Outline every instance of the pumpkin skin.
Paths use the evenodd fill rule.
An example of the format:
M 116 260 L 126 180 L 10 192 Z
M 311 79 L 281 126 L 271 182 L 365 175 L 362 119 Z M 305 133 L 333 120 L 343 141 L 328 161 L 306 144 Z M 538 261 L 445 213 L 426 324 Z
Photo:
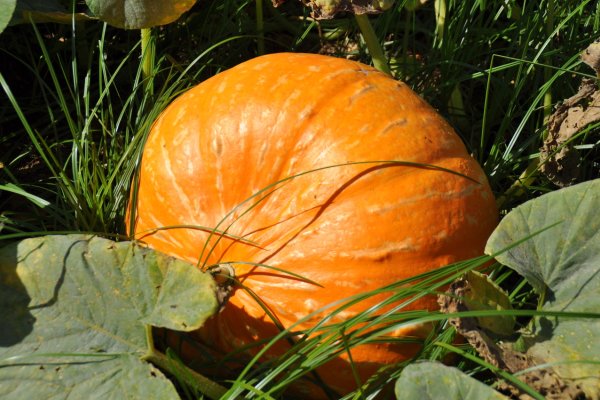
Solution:
M 148 137 L 142 157 L 134 228 L 137 238 L 155 249 L 204 266 L 228 261 L 234 268 L 239 281 L 259 295 L 285 328 L 323 306 L 355 294 L 365 292 L 461 260 L 481 255 L 486 241 L 498 221 L 495 200 L 483 172 L 448 123 L 407 86 L 364 64 L 321 55 L 280 53 L 258 57 L 212 77 L 178 97 L 157 119 Z M 278 330 L 258 304 L 245 290 L 237 288 L 222 309 L 197 333 L 201 340 L 223 353 L 277 334 Z M 417 351 L 417 345 L 376 345 L 363 345 L 352 350 L 353 361 L 364 380 L 380 366 L 405 360 Z M 455 171 L 473 179 L 430 168 L 385 164 L 350 164 L 311 172 L 285 182 L 248 211 L 257 198 L 237 208 L 240 203 L 275 182 L 306 171 L 349 162 L 391 160 L 430 164 Z M 355 389 L 355 380 L 345 358 L 341 357 L 319 372 L 324 380 L 342 394 Z M 218 228 L 253 243 L 210 235 L 204 230 L 184 228 L 153 230 L 157 228 L 184 224 Z M 322 288 L 269 268 L 242 264 L 235 261 L 265 264 L 295 273 L 321 284 Z M 409 309 L 438 309 L 434 297 L 427 297 L 412 304 Z M 396 331 L 396 335 L 423 336 L 427 329 L 419 325 Z M 345 319 L 383 299 L 375 298 L 338 316 Z M 199 259 L 205 242 L 209 240 L 215 250 Z M 306 328 L 318 321 L 317 316 L 298 327 Z

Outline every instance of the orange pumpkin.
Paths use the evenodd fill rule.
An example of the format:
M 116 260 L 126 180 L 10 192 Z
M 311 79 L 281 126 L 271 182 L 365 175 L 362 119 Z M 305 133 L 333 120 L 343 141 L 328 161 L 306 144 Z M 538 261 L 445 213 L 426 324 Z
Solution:
M 368 66 L 343 59 L 310 54 L 281 53 L 259 57 L 214 76 L 180 96 L 159 117 L 152 128 L 143 153 L 134 227 L 137 237 L 153 248 L 204 266 L 229 262 L 241 284 L 253 290 L 286 327 L 329 303 L 419 274 L 458 260 L 479 256 L 498 219 L 495 201 L 484 174 L 451 127 L 431 107 L 405 85 Z M 222 310 L 198 333 L 207 344 L 224 353 L 278 333 L 276 326 L 247 291 L 237 288 Z M 363 380 L 380 365 L 404 360 L 415 353 L 416 345 L 377 345 L 358 346 L 351 355 Z M 355 380 L 344 356 L 339 357 L 334 368 L 320 370 L 323 379 L 342 394 L 355 388 Z M 206 230 L 185 228 L 152 229 L 185 224 L 226 229 L 229 236 L 210 235 Z M 416 165 L 355 162 L 394 160 L 435 165 L 473 178 Z M 319 283 L 320 287 L 267 267 L 250 265 L 246 262 L 268 265 L 292 272 Z M 307 171 L 314 171 L 286 181 L 246 203 L 243 202 L 271 184 Z M 417 309 L 437 309 L 435 298 L 424 298 L 410 306 Z M 337 316 L 344 319 L 382 299 L 376 298 Z M 395 333 L 399 335 L 422 335 L 423 327 L 409 327 Z M 310 327 L 316 320 L 307 320 L 300 328 Z M 202 250 L 208 239 L 210 251 Z

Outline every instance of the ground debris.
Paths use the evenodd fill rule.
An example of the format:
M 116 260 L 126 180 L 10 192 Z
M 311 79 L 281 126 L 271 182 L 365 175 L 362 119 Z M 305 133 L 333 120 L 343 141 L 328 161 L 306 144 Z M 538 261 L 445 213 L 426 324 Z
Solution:
M 597 39 L 584 50 L 581 54 L 581 60 L 589 66 L 596 71 L 597 75 L 600 71 L 600 39 Z
M 580 165 L 580 157 L 573 145 L 573 138 L 590 124 L 600 121 L 600 94 L 596 79 L 584 78 L 577 93 L 559 104 L 554 112 L 548 119 L 548 133 L 540 150 L 540 170 L 551 182 L 560 187 L 568 186 L 576 182 L 579 175 Z M 585 50 L 581 54 L 581 60 L 595 70 L 597 75 L 600 76 L 600 42 L 594 42 Z
M 541 171 L 553 183 L 560 187 L 568 186 L 574 183 L 579 175 L 580 156 L 570 142 L 576 135 L 590 124 L 600 120 L 600 93 L 594 80 L 590 79 L 584 79 L 577 93 L 561 103 L 550 117 L 548 123 L 548 134 L 540 150 Z
M 311 10 L 311 17 L 317 20 L 325 20 L 334 18 L 336 14 L 343 13 L 349 13 L 358 15 L 365 14 L 378 14 L 392 7 L 394 0 L 301 0 L 302 3 Z M 275 7 L 285 3 L 286 0 L 272 0 Z
M 556 400 L 568 399 L 577 400 L 583 400 L 588 399 L 579 386 L 564 380 L 550 368 L 531 368 L 543 363 L 536 360 L 524 353 L 517 351 L 509 343 L 497 343 L 478 323 L 477 318 L 473 317 L 449 318 L 449 321 L 486 362 L 505 371 L 515 374 L 529 368 L 533 370 L 516 376 L 522 381 L 542 395 L 547 399 Z M 438 301 L 441 311 L 447 314 L 472 311 L 465 300 L 469 295 L 471 290 L 469 281 L 465 278 L 459 278 L 450 285 L 446 294 L 438 296 Z M 499 378 L 495 389 L 513 399 L 528 400 L 533 398 L 508 382 Z

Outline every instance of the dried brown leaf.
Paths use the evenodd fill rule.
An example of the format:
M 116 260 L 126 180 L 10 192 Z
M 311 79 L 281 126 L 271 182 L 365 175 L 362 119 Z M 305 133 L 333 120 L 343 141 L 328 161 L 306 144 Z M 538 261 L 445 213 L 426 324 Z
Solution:
M 581 57 L 582 61 L 595 70 L 597 74 L 600 73 L 600 41 L 596 40 L 595 42 L 590 45 L 587 49 L 582 52 Z
M 393 4 L 395 0 L 301 0 L 303 4 L 304 4 L 311 9 L 311 16 L 316 20 L 332 19 L 336 14 L 344 12 L 361 15 L 362 14 L 378 14 L 390 8 Z M 285 2 L 285 0 L 273 0 L 273 5 L 277 7 Z
M 501 350 L 478 323 L 476 317 L 467 317 L 465 318 L 449 318 L 449 323 L 453 325 L 458 332 L 477 350 L 481 357 L 491 364 L 502 369 L 506 369 Z M 468 311 L 470 310 L 466 300 L 471 291 L 471 285 L 467 279 L 461 278 L 452 283 L 448 290 L 449 295 L 442 295 L 438 297 L 438 303 L 442 312 L 450 314 Z
M 479 326 L 477 318 L 471 317 L 464 318 L 449 318 L 449 321 L 486 362 L 506 371 L 514 374 L 537 365 L 536 360 L 521 352 L 514 350 L 510 344 L 498 344 Z M 550 400 L 570 399 L 577 399 L 582 400 L 587 399 L 580 387 L 573 383 L 564 381 L 550 368 L 533 369 L 525 374 L 518 375 L 519 379 Z M 462 278 L 452 283 L 448 289 L 447 294 L 438 296 L 438 302 L 443 313 L 454 313 L 471 311 L 466 300 L 472 291 L 468 279 Z M 498 391 L 515 399 L 524 400 L 530 400 L 530 396 L 522 392 L 518 388 L 500 379 L 497 386 Z
M 550 117 L 548 123 L 548 134 L 540 151 L 541 171 L 555 184 L 560 187 L 569 186 L 575 182 L 579 174 L 580 157 L 570 142 L 574 136 L 580 132 L 590 124 L 600 121 L 600 93 L 594 80 L 584 79 L 577 93 L 561 103 Z

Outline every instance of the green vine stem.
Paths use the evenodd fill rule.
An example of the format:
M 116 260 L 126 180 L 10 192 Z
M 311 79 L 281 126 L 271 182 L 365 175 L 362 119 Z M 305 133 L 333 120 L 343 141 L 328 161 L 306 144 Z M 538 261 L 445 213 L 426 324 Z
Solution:
M 434 4 L 436 23 L 437 38 L 440 46 L 442 42 L 444 35 L 445 26 L 447 10 L 446 0 L 436 0 Z
M 548 0 L 547 15 L 548 16 L 546 21 L 545 28 L 546 34 L 549 36 L 553 34 L 554 28 L 554 15 L 555 7 L 554 0 Z M 544 95 L 544 123 L 547 123 L 550 116 L 552 112 L 552 92 L 550 87 Z M 544 68 L 544 78 L 546 82 L 550 80 L 552 75 L 552 70 L 549 68 Z M 552 61 L 552 57 L 546 56 L 544 61 L 549 65 Z M 547 135 L 547 129 L 544 132 L 544 139 Z
M 532 160 L 525 170 L 521 174 L 519 177 L 503 194 L 498 197 L 496 202 L 498 209 L 502 209 L 508 199 L 509 199 L 521 196 L 525 192 L 526 188 L 532 185 L 536 179 L 538 174 L 539 158 L 534 158 L 536 159 Z
M 221 399 L 227 391 L 227 389 L 202 375 L 173 360 L 164 354 L 156 350 L 154 346 L 154 340 L 152 334 L 152 326 L 146 325 L 146 338 L 148 347 L 148 351 L 142 358 L 142 360 L 149 362 L 156 366 L 162 370 L 176 376 L 192 388 L 209 398 L 215 400 Z
M 153 352 L 156 351 L 153 334 L 151 325 L 146 325 L 145 328 L 145 333 L 147 346 L 149 350 L 149 352 Z
M 151 94 L 153 93 L 153 82 L 152 77 L 154 68 L 155 56 L 155 46 L 154 42 L 152 38 L 152 32 L 151 28 L 142 28 L 141 31 L 141 54 L 142 66 L 143 84 L 146 90 Z
M 263 6 L 263 0 L 255 0 L 256 12 L 256 25 L 258 37 L 257 46 L 257 51 L 259 56 L 265 54 L 265 46 L 264 29 Z
M 402 77 L 405 77 L 409 75 L 408 67 L 409 51 L 408 53 L 409 40 L 410 26 L 412 22 L 412 19 L 414 15 L 414 11 L 405 8 L 405 23 L 403 36 L 402 41 L 402 52 L 403 70 Z
M 367 15 L 365 14 L 355 14 L 355 18 L 370 54 L 375 68 L 389 75 L 392 75 L 391 71 L 386 58 L 382 47 L 371 24 Z

